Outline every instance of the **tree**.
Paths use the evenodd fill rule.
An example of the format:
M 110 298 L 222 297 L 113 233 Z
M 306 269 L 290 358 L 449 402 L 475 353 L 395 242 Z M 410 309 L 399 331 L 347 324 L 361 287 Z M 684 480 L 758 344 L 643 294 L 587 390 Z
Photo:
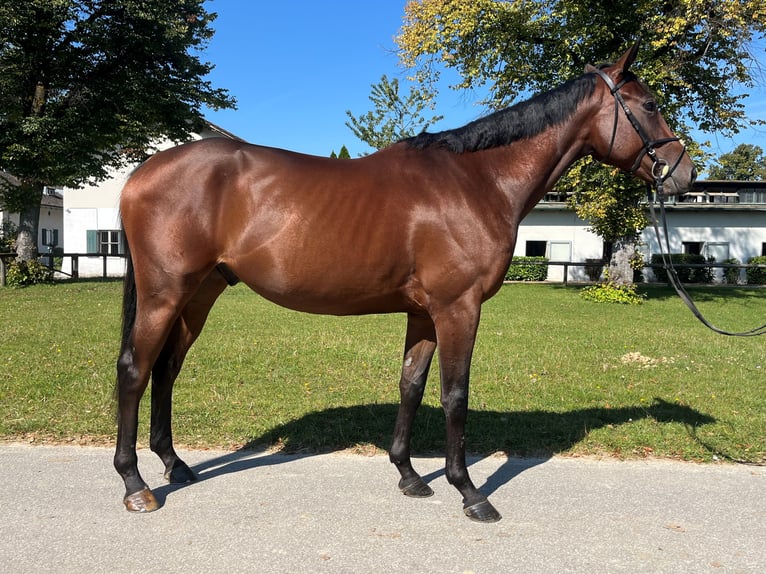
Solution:
M 345 145 L 342 145 L 338 154 L 333 149 L 329 157 L 333 159 L 350 159 L 351 157 L 349 152 Z
M 17 184 L 8 183 L 9 178 L 0 178 L 0 197 L 8 208 L 21 214 L 16 247 L 20 259 L 31 259 L 37 252 L 36 242 L 41 194 L 45 185 L 75 187 L 86 181 L 104 179 L 109 170 L 145 158 L 152 142 L 165 137 L 177 142 L 188 139 L 190 131 L 201 127 L 203 104 L 214 109 L 234 106 L 234 101 L 225 90 L 213 88 L 204 78 L 213 68 L 196 54 L 214 34 L 210 26 L 216 15 L 203 10 L 203 0 L 29 0 L 0 0 L 0 171 L 14 175 Z
M 349 110 L 345 111 L 350 120 L 345 123 L 359 139 L 376 149 L 381 149 L 404 138 L 410 137 L 424 130 L 431 124 L 441 120 L 442 116 L 435 115 L 428 120 L 421 115 L 424 109 L 434 107 L 434 92 L 426 88 L 411 87 L 408 96 L 404 99 L 400 96 L 398 79 L 389 80 L 384 74 L 379 83 L 372 85 L 369 98 L 375 108 L 357 118 Z
M 761 147 L 750 144 L 740 144 L 733 151 L 721 155 L 716 161 L 717 165 L 709 167 L 709 179 L 724 180 L 763 181 L 766 177 L 766 158 Z
M 672 130 L 687 135 L 693 126 L 705 132 L 734 133 L 749 122 L 742 102 L 746 96 L 737 86 L 754 86 L 753 71 L 758 69 L 753 42 L 766 32 L 766 0 L 670 0 L 658 3 L 647 0 L 596 2 L 589 0 L 536 0 L 520 2 L 493 0 L 411 0 L 405 7 L 404 25 L 397 39 L 400 59 L 427 87 L 437 80 L 441 69 L 452 68 L 462 77 L 456 89 L 482 88 L 488 95 L 482 102 L 492 109 L 499 109 L 530 93 L 548 90 L 579 74 L 587 63 L 614 60 L 634 38 L 643 38 L 642 51 L 633 68 L 655 93 Z M 596 176 L 591 166 L 573 170 L 560 184 L 575 194 L 579 214 L 586 216 L 596 232 L 610 226 L 613 236 L 602 236 L 607 240 L 627 244 L 637 235 L 635 212 L 643 192 L 640 183 L 612 178 L 608 167 Z M 628 213 L 619 217 L 626 225 L 617 229 L 602 218 L 614 216 L 615 212 L 598 208 L 606 196 L 614 196 L 619 211 L 622 200 Z M 594 191 L 593 178 L 600 179 L 601 187 Z M 699 155 L 699 148 L 691 144 L 690 150 Z
M 636 249 L 636 242 L 640 232 L 648 225 L 644 205 L 639 201 L 647 196 L 645 185 L 615 167 L 606 169 L 594 160 L 588 159 L 574 165 L 567 176 L 563 178 L 559 185 L 561 189 L 568 192 L 568 204 L 580 218 L 590 223 L 590 229 L 604 240 L 607 247 L 605 256 L 609 259 L 608 281 L 614 284 L 623 286 L 632 284 L 634 271 L 643 267 L 643 261 L 640 254 Z

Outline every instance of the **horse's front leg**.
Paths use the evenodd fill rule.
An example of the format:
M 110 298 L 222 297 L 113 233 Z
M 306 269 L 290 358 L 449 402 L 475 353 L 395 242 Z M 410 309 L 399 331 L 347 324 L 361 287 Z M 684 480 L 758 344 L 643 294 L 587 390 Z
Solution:
M 436 345 L 434 325 L 430 317 L 424 316 L 408 315 L 408 322 L 404 356 L 400 384 L 400 404 L 395 426 L 393 442 L 389 454 L 390 461 L 396 466 L 401 476 L 399 487 L 405 495 L 415 497 L 427 497 L 433 495 L 433 491 L 413 468 L 411 462 L 411 439 L 413 422 L 418 408 L 421 403 L 429 370 Z
M 479 320 L 480 308 L 479 304 L 466 304 L 461 307 L 452 308 L 446 313 L 437 318 L 436 325 L 441 375 L 441 401 L 446 417 L 446 466 L 445 471 L 448 482 L 456 487 L 463 497 L 464 512 L 472 520 L 482 522 L 496 522 L 502 517 L 484 495 L 474 485 L 467 471 L 465 445 L 465 429 L 468 411 L 469 373 L 472 354 Z

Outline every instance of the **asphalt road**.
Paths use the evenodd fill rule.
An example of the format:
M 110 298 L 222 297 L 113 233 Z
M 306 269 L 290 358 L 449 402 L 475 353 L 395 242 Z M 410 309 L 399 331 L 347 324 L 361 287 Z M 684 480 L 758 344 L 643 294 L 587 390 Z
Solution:
M 396 487 L 398 475 L 385 456 L 334 454 L 301 457 L 237 452 L 196 451 L 184 453 L 185 459 L 200 475 L 200 481 L 183 487 L 163 485 L 161 462 L 148 451 L 140 451 L 142 473 L 164 506 L 154 514 L 134 515 L 122 509 L 122 483 L 111 467 L 111 449 L 0 444 L 0 573 L 206 573 L 210 572 L 305 573 L 518 573 L 703 573 L 766 572 L 766 467 L 692 464 L 661 461 L 622 462 L 611 460 L 557 458 L 537 460 L 492 457 L 472 461 L 471 475 L 504 517 L 496 524 L 475 524 L 463 516 L 459 494 L 445 482 L 440 458 L 418 459 L 416 466 L 437 494 L 423 501 L 402 496 Z

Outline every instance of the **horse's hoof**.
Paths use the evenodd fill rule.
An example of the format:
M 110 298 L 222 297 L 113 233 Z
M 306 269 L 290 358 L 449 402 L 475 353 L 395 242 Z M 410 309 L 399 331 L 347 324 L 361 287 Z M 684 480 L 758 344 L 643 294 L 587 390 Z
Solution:
M 126 496 L 123 501 L 127 510 L 131 512 L 138 512 L 143 513 L 152 512 L 160 508 L 160 506 L 155 496 L 149 488 L 144 488 L 144 489 L 135 493 Z
M 402 493 L 407 496 L 419 498 L 424 498 L 432 496 L 434 493 L 432 489 L 423 481 L 421 477 L 416 476 L 408 479 L 401 479 L 399 483 L 399 487 Z
M 499 521 L 502 518 L 500 514 L 487 499 L 470 506 L 464 507 L 464 513 L 473 521 L 485 523 L 491 523 Z
M 197 477 L 193 471 L 181 460 L 176 460 L 172 468 L 165 472 L 164 477 L 170 484 L 182 484 L 196 481 Z

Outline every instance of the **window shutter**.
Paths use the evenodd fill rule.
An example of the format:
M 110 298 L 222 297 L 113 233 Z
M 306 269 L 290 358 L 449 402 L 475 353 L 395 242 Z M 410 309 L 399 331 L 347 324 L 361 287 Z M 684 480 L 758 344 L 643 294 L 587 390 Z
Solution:
M 98 253 L 99 251 L 98 230 L 87 230 L 87 253 Z
M 119 232 L 118 230 L 119 245 L 118 252 L 120 255 L 125 255 L 127 250 L 126 249 L 126 240 L 125 236 L 124 231 L 120 230 Z

